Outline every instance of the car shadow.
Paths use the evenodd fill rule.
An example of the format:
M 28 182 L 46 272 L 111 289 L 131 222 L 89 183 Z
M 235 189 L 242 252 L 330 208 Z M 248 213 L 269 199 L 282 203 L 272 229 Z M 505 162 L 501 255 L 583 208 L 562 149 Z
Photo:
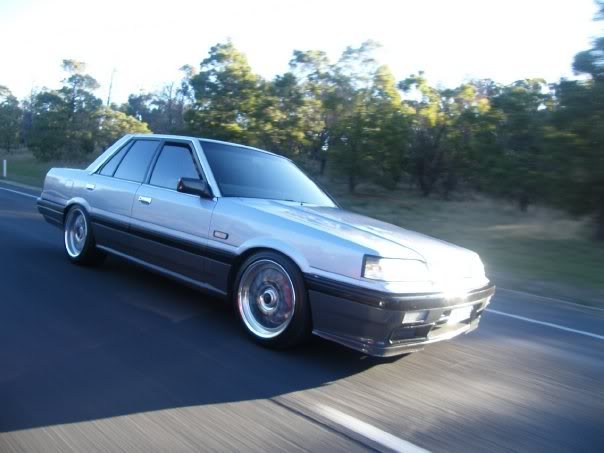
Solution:
M 77 277 L 90 284 L 98 280 L 109 282 L 113 289 L 97 295 L 93 286 L 87 307 L 66 301 L 55 308 L 70 311 L 72 323 L 95 316 L 93 337 L 85 331 L 79 333 L 80 343 L 67 345 L 60 352 L 50 348 L 42 357 L 29 359 L 28 366 L 0 384 L 0 433 L 44 426 L 78 422 L 172 408 L 271 398 L 288 393 L 325 386 L 332 382 L 360 373 L 376 365 L 397 359 L 375 359 L 318 338 L 294 350 L 278 351 L 264 348 L 253 343 L 243 331 L 228 304 L 112 258 L 104 267 L 97 269 L 76 268 Z M 51 330 L 42 340 L 54 342 Z M 125 318 L 129 329 L 121 325 Z

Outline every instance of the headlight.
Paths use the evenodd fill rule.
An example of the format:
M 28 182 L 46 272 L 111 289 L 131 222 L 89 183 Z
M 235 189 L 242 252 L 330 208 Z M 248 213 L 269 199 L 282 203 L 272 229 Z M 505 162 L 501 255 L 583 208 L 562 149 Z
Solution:
M 424 282 L 430 280 L 429 272 L 425 263 L 419 260 L 407 259 L 402 259 L 384 258 L 372 256 L 365 256 L 364 261 L 362 276 L 369 279 L 391 282 Z

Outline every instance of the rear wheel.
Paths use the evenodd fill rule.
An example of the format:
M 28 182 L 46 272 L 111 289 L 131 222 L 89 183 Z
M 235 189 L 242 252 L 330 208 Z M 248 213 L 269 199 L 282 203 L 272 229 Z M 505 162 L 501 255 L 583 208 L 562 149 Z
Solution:
M 267 251 L 258 253 L 252 256 L 245 261 L 238 272 L 233 293 L 235 308 L 246 331 L 254 340 L 263 345 L 276 348 L 288 348 L 301 343 L 310 336 L 311 328 L 311 317 L 302 275 L 295 264 L 287 258 L 279 254 Z
M 105 254 L 98 250 L 96 247 L 88 216 L 83 208 L 77 205 L 70 208 L 66 215 L 64 225 L 64 240 L 65 250 L 68 257 L 73 263 L 87 265 L 93 265 L 101 263 L 105 259 Z

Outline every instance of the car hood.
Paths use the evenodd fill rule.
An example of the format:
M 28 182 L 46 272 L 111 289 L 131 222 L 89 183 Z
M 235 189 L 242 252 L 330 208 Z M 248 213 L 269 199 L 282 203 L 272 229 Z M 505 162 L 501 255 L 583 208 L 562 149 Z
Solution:
M 482 267 L 478 255 L 474 252 L 438 239 L 365 216 L 337 208 L 306 205 L 295 202 L 245 199 L 247 204 L 268 213 L 279 216 L 350 241 L 367 248 L 369 252 L 382 257 L 420 259 L 426 262 L 434 275 L 469 278 L 478 271 L 475 267 Z

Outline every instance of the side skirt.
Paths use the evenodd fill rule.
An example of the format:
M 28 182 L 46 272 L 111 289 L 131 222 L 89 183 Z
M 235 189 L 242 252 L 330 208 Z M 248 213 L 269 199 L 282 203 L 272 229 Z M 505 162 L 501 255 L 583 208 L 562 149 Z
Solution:
M 203 282 L 198 281 L 181 274 L 147 262 L 103 245 L 97 245 L 97 248 L 110 254 L 126 260 L 151 271 L 162 275 L 185 284 L 195 289 L 200 290 L 222 298 L 227 298 L 227 293 L 218 289 L 213 286 Z

